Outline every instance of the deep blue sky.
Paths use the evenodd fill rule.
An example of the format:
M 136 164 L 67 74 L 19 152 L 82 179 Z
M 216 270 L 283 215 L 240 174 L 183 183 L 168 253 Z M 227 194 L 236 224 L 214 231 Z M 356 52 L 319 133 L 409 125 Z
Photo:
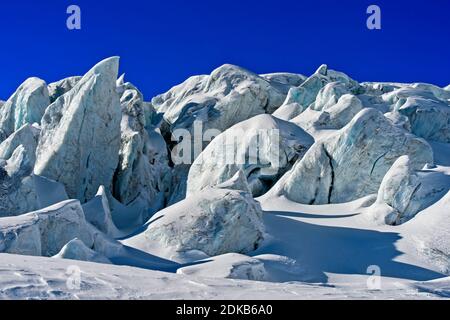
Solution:
M 126 79 L 136 84 L 148 99 L 182 81 L 190 75 L 207 73 L 223 63 L 237 64 L 259 73 L 282 71 L 296 72 L 309 75 L 322 63 L 327 63 L 331 68 L 343 71 L 359 81 L 382 81 L 429 82 L 443 86 L 450 84 L 450 0 L 407 1 L 403 0 L 382 1 L 378 0 L 263 0 L 253 1 L 193 0 L 189 1 L 161 0 L 108 0 L 66 0 L 42 1 L 21 0 L 17 1 L 1 1 L 0 33 L 1 37 L 0 60 L 0 98 L 7 99 L 21 82 L 29 76 L 38 76 L 49 82 L 68 76 L 82 74 L 98 61 L 112 55 L 121 55 L 121 72 L 126 72 Z M 66 27 L 66 7 L 71 4 L 80 5 L 82 12 L 82 31 L 69 31 Z M 369 4 L 378 4 L 382 11 L 382 31 L 371 31 L 366 28 L 366 9 Z

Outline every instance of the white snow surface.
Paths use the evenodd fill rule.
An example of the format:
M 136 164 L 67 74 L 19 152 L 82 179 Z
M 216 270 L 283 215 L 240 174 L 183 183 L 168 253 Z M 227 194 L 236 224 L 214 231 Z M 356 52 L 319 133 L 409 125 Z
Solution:
M 264 281 L 249 281 L 230 279 L 230 265 L 239 264 L 249 258 L 235 259 L 223 257 L 201 258 L 199 264 L 179 269 L 178 274 L 121 266 L 5 254 L 0 254 L 0 298 L 79 299 L 276 299 L 431 299 L 448 298 L 450 294 L 449 278 L 442 273 L 441 261 L 428 250 L 419 251 L 419 248 L 442 248 L 435 245 L 447 243 L 448 215 L 440 217 L 442 209 L 449 205 L 448 199 L 437 203 L 425 219 L 433 222 L 429 228 L 422 228 L 423 221 L 412 224 L 407 223 L 401 226 L 376 226 L 363 213 L 367 198 L 345 204 L 318 206 L 301 205 L 282 198 L 261 199 L 265 213 L 264 219 L 270 236 L 265 245 L 252 254 L 252 258 L 263 263 L 265 272 Z M 71 265 L 81 270 L 81 283 L 79 289 L 68 289 L 67 284 Z M 381 270 L 380 287 L 371 287 L 371 274 L 368 268 L 375 265 Z M 426 245 L 419 244 L 418 239 L 426 239 Z
M 446 278 L 435 281 L 404 283 L 386 279 L 385 289 L 368 291 L 366 287 L 366 277 L 349 276 L 346 282 L 333 286 L 317 283 L 296 282 L 276 283 L 229 279 L 219 279 L 180 275 L 136 268 L 93 263 L 78 261 L 14 255 L 0 254 L 0 299 L 153 299 L 253 299 L 271 300 L 282 299 L 392 299 L 398 298 L 405 299 L 436 299 L 448 296 L 450 279 Z M 81 272 L 80 288 L 68 289 L 67 281 L 70 271 L 77 270 L 77 266 Z

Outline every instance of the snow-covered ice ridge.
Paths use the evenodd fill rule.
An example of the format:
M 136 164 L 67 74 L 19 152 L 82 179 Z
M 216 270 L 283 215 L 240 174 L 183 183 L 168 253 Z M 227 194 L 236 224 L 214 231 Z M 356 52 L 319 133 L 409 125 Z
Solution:
M 423 83 L 359 82 L 322 64 L 310 77 L 290 73 L 256 74 L 237 66 L 223 65 L 208 75 L 195 76 L 148 101 L 137 87 L 118 74 L 119 57 L 112 57 L 100 62 L 83 76 L 74 76 L 49 84 L 35 77 L 27 79 L 6 102 L 0 102 L 0 299 L 166 299 L 371 299 L 400 298 L 429 299 L 450 298 L 450 89 Z

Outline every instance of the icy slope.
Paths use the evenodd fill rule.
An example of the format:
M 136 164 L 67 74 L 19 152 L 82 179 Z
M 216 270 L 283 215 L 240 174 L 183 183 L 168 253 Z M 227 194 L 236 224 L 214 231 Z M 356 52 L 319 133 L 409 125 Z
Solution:
M 267 254 L 284 256 L 298 263 L 288 268 L 284 267 L 285 272 L 277 274 L 275 281 L 290 281 L 294 280 L 303 281 L 334 283 L 343 281 L 347 275 L 368 275 L 368 268 L 373 265 L 378 266 L 382 276 L 403 280 L 420 281 L 435 279 L 444 276 L 438 266 L 428 262 L 418 255 L 418 246 L 405 247 L 412 235 L 420 238 L 420 234 L 413 234 L 393 226 L 377 225 L 364 213 L 368 198 L 364 198 L 354 202 L 343 204 L 313 206 L 297 204 L 282 197 L 262 199 L 262 206 L 265 213 L 264 220 L 268 233 L 271 237 L 269 241 L 251 256 L 255 258 L 262 254 Z M 280 269 L 280 262 L 272 263 L 274 269 Z

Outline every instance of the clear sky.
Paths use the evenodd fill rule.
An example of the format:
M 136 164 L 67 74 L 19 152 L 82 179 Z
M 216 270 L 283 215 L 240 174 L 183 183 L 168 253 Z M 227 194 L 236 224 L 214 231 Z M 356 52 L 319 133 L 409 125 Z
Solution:
M 343 71 L 359 81 L 431 82 L 441 86 L 450 84 L 450 0 L 333 0 L 260 0 L 256 1 L 214 0 L 139 0 L 57 0 L 49 1 L 14 0 L 0 2 L 0 33 L 1 37 L 0 60 L 0 99 L 7 99 L 21 82 L 32 75 L 50 82 L 72 75 L 81 75 L 99 60 L 112 55 L 121 55 L 121 72 L 126 72 L 126 79 L 136 84 L 148 99 L 182 81 L 191 75 L 208 73 L 223 63 L 237 64 L 258 73 L 286 71 L 310 75 L 321 63 L 327 63 L 330 68 Z M 81 7 L 82 30 L 71 31 L 66 28 L 66 9 L 71 3 Z M 366 25 L 366 9 L 372 3 L 381 7 L 382 30 L 367 30 Z

